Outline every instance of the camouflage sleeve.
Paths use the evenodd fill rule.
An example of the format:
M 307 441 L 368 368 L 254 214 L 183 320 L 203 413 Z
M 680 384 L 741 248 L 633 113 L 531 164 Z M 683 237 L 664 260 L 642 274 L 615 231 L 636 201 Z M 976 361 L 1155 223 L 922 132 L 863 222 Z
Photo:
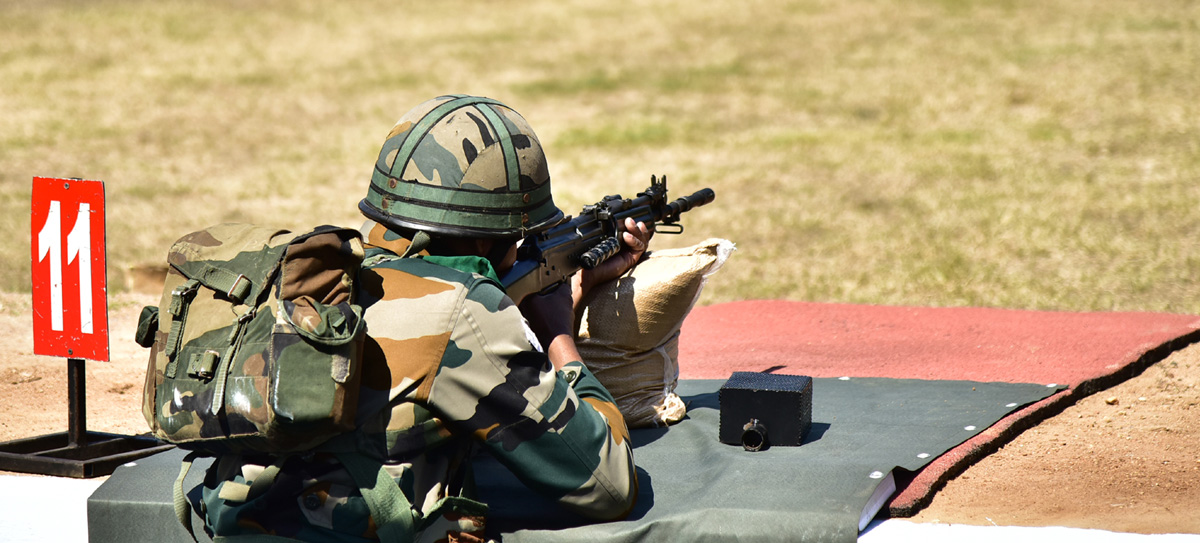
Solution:
M 519 309 L 494 284 L 473 284 L 466 298 L 441 365 L 430 391 L 429 404 L 459 430 L 468 432 L 484 443 L 491 453 L 529 487 L 582 515 L 597 519 L 622 518 L 631 509 L 637 493 L 637 481 L 627 429 L 610 393 L 577 361 L 555 373 L 547 357 L 530 346 Z

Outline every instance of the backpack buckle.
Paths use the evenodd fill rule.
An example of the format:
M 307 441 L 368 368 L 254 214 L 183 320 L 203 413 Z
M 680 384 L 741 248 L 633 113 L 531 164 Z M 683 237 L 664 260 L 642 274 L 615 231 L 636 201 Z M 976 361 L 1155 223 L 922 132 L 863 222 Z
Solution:
M 188 368 L 188 374 L 199 379 L 208 380 L 213 377 L 221 355 L 218 351 L 209 349 L 201 353 L 195 353 L 190 358 Z
M 171 300 L 168 310 L 173 317 L 180 317 L 184 312 L 186 303 L 191 296 L 196 293 L 201 283 L 193 278 L 178 286 L 172 291 Z
M 243 274 L 239 274 L 233 281 L 226 294 L 229 298 L 237 301 L 241 303 L 249 293 L 252 287 L 252 281 Z

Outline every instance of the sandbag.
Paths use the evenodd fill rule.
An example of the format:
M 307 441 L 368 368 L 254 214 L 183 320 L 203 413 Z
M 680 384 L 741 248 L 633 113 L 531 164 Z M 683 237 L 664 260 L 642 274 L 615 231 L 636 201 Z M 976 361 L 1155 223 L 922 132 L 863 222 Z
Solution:
M 577 316 L 578 348 L 584 362 L 613 395 L 629 428 L 664 426 L 682 419 L 687 409 L 674 390 L 679 374 L 678 348 L 679 334 L 684 319 L 696 302 L 707 279 L 722 266 L 735 247 L 731 241 L 713 238 L 691 247 L 648 252 L 637 266 L 624 276 L 593 288 L 581 302 L 583 309 Z

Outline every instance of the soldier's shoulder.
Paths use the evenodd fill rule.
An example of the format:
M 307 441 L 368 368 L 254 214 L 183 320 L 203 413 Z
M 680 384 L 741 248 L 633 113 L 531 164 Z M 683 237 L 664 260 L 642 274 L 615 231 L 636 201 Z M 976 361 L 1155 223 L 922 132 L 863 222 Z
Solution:
M 493 309 L 504 307 L 507 297 L 501 286 L 481 275 L 417 258 L 405 258 L 383 255 L 372 258 L 370 254 L 364 264 L 361 282 L 367 291 L 373 291 L 378 296 L 384 295 L 384 291 L 392 292 L 403 291 L 415 294 L 427 294 L 440 293 L 450 290 L 457 291 L 458 296 L 484 305 Z

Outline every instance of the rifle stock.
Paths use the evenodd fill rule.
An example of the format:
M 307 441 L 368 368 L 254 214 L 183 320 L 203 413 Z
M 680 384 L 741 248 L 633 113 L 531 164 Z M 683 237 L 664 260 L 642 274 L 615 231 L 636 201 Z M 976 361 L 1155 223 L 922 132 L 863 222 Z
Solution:
M 622 249 L 621 235 L 626 217 L 653 227 L 660 233 L 682 233 L 683 227 L 678 222 L 682 213 L 711 202 L 715 199 L 715 191 L 707 188 L 673 201 L 667 201 L 666 176 L 660 180 L 652 175 L 650 187 L 633 199 L 622 198 L 618 195 L 607 196 L 595 204 L 585 206 L 577 217 L 569 217 L 559 224 L 541 233 L 527 237 L 520 245 L 516 264 L 500 279 L 511 299 L 518 303 L 529 294 L 543 292 L 567 280 L 580 269 L 592 269 Z

